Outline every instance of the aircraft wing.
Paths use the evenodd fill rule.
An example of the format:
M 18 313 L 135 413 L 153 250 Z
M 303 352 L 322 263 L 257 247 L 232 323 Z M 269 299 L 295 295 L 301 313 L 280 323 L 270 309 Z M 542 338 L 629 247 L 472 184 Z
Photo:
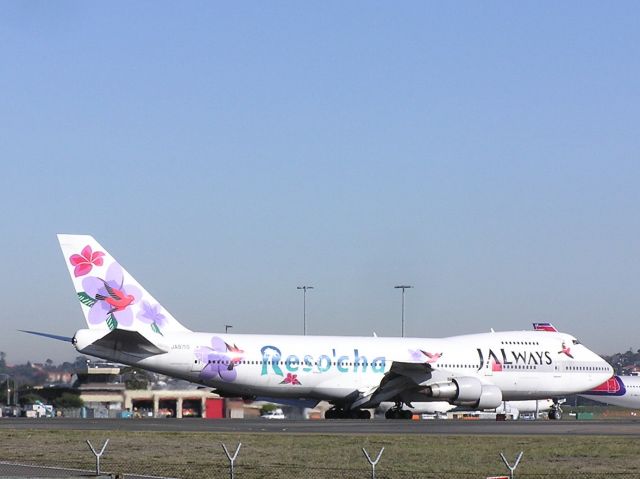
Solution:
M 375 407 L 381 402 L 391 400 L 399 396 L 411 396 L 417 394 L 423 384 L 433 378 L 434 371 L 430 364 L 409 362 L 394 361 L 389 370 L 383 377 L 379 384 L 368 391 L 361 391 L 361 397 L 352 404 L 351 408 L 362 408 Z

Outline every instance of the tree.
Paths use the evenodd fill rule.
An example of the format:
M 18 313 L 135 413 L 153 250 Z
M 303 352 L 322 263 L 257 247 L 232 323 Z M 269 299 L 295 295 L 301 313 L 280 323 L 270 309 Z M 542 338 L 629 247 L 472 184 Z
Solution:
M 133 390 L 144 390 L 148 389 L 151 381 L 149 375 L 147 371 L 129 366 L 125 366 L 120 370 L 126 389 Z
M 7 384 L 9 382 L 9 378 L 5 376 L 5 380 L 1 383 L 0 384 L 0 403 L 9 404 L 11 398 L 7 398 L 7 389 L 11 387 L 11 383 Z
M 54 399 L 53 403 L 56 408 L 60 408 L 64 409 L 71 408 L 79 408 L 83 406 L 84 402 L 79 395 L 68 392 L 64 392 L 59 398 Z
M 131 390 L 148 390 L 148 380 L 144 377 L 133 377 L 125 380 L 125 385 L 126 389 Z
M 32 392 L 28 392 L 25 394 L 20 395 L 20 397 L 19 401 L 22 406 L 27 405 L 35 404 L 38 402 L 44 402 L 42 397 L 39 395 Z
M 260 410 L 261 415 L 263 415 L 272 411 L 276 410 L 279 407 L 276 405 L 271 403 L 267 403 L 262 406 Z

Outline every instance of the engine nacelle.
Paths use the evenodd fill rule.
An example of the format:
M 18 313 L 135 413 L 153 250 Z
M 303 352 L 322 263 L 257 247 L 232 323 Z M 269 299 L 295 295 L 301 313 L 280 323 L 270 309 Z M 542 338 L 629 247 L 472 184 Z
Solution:
M 432 397 L 439 398 L 446 400 L 452 399 L 456 397 L 458 392 L 458 389 L 455 383 L 450 382 L 448 383 L 439 383 L 433 384 L 428 387 L 428 391 Z
M 479 410 L 490 409 L 494 409 L 498 407 L 502 404 L 502 391 L 497 386 L 493 385 L 486 385 L 486 384 L 482 386 L 482 392 L 478 401 L 473 407 Z
M 428 387 L 430 395 L 435 398 L 440 398 L 448 401 L 453 404 L 470 407 L 476 409 L 492 409 L 498 407 L 502 402 L 502 391 L 495 385 L 482 384 L 479 379 L 472 377 L 454 378 L 451 382 L 433 384 Z
M 458 390 L 457 396 L 453 398 L 455 404 L 464 405 L 473 404 L 478 401 L 482 394 L 482 383 L 477 378 L 471 377 L 454 378 L 453 381 L 456 385 Z

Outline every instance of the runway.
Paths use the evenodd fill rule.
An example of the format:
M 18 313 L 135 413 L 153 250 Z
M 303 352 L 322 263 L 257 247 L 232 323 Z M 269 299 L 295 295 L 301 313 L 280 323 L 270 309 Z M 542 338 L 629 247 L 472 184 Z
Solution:
M 278 420 L 252 419 L 222 419 L 214 420 L 192 419 L 77 419 L 58 418 L 50 419 L 0 418 L 0 430 L 20 429 L 41 430 L 90 430 L 127 432 L 131 431 L 184 432 L 269 433 L 296 434 L 333 434 L 366 435 L 379 434 L 383 435 L 400 434 L 443 435 L 590 435 L 613 436 L 640 436 L 640 420 L 582 421 L 571 420 L 555 421 L 542 420 L 536 421 L 447 420 L 432 420 L 412 421 L 375 419 L 371 420 Z

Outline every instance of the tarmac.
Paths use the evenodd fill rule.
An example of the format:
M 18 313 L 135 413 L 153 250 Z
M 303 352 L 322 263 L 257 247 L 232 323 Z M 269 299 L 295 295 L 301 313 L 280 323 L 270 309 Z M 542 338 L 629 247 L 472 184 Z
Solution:
M 351 435 L 390 434 L 465 435 L 590 435 L 613 436 L 640 436 L 640 420 L 633 419 L 609 420 L 569 420 L 553 421 L 547 420 L 525 421 L 459 420 L 389 420 L 382 419 L 364 420 L 312 420 L 224 419 L 82 419 L 60 418 L 39 419 L 19 418 L 0 418 L 0 429 L 59 430 L 89 430 L 126 432 L 131 431 L 259 433 L 306 434 L 346 434 Z

